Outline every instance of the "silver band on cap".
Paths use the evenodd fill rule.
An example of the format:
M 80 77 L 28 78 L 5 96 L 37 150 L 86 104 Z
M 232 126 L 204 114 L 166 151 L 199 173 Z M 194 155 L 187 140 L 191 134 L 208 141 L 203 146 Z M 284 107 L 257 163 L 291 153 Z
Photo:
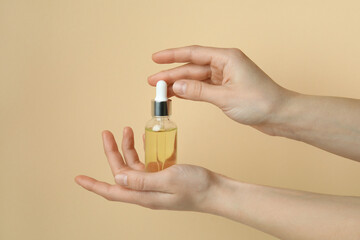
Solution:
M 171 114 L 171 99 L 166 100 L 168 101 L 159 102 L 152 100 L 151 103 L 151 112 L 152 116 L 170 116 Z

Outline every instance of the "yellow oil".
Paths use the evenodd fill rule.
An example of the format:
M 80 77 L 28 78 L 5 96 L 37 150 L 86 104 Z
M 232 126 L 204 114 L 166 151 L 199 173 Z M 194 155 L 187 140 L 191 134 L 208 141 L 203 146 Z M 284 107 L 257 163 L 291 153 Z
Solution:
M 175 164 L 176 164 L 177 144 L 177 130 L 176 128 L 160 131 L 154 131 L 149 128 L 145 128 L 145 167 L 147 172 L 155 172 L 160 171 Z

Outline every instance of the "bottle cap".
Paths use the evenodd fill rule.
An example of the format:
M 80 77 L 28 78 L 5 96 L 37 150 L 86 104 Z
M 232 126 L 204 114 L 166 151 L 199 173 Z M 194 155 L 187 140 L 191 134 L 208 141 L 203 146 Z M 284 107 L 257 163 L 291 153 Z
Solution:
M 171 100 L 167 98 L 167 83 L 163 80 L 161 80 L 157 82 L 156 87 L 156 96 L 154 100 L 152 100 L 152 115 L 155 116 L 167 116 L 171 115 Z
M 157 82 L 156 87 L 156 94 L 155 101 L 158 102 L 164 102 L 168 100 L 167 95 L 167 83 L 163 80 L 161 80 Z

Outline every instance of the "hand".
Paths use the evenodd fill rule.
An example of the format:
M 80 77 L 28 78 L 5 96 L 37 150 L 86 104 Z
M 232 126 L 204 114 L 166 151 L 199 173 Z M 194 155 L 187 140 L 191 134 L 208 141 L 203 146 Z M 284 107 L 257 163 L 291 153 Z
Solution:
M 144 164 L 139 161 L 138 155 L 134 147 L 134 135 L 131 128 L 125 128 L 123 134 L 122 148 L 123 156 L 119 152 L 116 142 L 111 132 L 105 130 L 102 135 L 104 149 L 113 175 L 117 184 L 114 185 L 96 180 L 90 177 L 81 175 L 76 177 L 75 181 L 84 188 L 112 201 L 118 201 L 136 204 L 153 209 L 164 209 L 181 210 L 202 211 L 202 210 L 209 198 L 211 189 L 216 186 L 215 181 L 218 175 L 200 167 L 188 165 L 174 165 L 162 171 L 154 173 L 150 173 L 144 172 Z
M 148 82 L 155 87 L 157 81 L 164 80 L 169 84 L 168 92 L 169 96 L 175 95 L 178 97 L 193 100 L 205 101 L 214 104 L 223 110 L 224 113 L 232 119 L 240 123 L 259 126 L 270 122 L 272 117 L 277 113 L 291 92 L 283 88 L 278 85 L 268 76 L 243 53 L 238 49 L 227 49 L 196 46 L 189 46 L 180 48 L 168 49 L 155 53 L 152 57 L 155 62 L 160 64 L 171 63 L 188 63 L 184 65 L 157 73 L 149 77 Z
M 123 158 L 119 151 L 113 136 L 108 130 L 103 132 L 104 149 L 117 184 L 113 185 L 85 176 L 77 176 L 75 179 L 77 183 L 86 189 L 104 197 L 109 200 L 131 203 L 154 209 L 186 210 L 204 212 L 229 218 L 283 239 L 330 239 L 334 236 L 344 239 L 359 239 L 359 214 L 360 198 L 354 197 L 346 197 L 302 192 L 244 183 L 233 180 L 209 171 L 203 168 L 189 165 L 174 165 L 162 171 L 154 173 L 144 172 L 144 165 L 140 162 L 134 146 L 133 132 L 130 127 L 124 129 L 122 146 Z M 325 226 L 328 231 L 323 231 Z

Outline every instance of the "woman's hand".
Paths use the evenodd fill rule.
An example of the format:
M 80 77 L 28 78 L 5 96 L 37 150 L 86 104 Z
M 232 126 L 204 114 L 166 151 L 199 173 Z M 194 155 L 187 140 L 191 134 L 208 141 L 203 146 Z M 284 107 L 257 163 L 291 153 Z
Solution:
M 181 98 L 204 101 L 217 105 L 230 118 L 240 123 L 249 125 L 269 135 L 280 136 L 302 141 L 336 154 L 355 160 L 360 161 L 360 100 L 334 97 L 322 97 L 305 95 L 287 90 L 277 84 L 243 53 L 238 49 L 230 49 L 195 46 L 184 47 L 164 50 L 153 54 L 152 58 L 157 63 L 163 64 L 168 63 L 188 63 L 184 65 L 157 73 L 149 77 L 148 81 L 151 85 L 155 85 L 157 81 L 163 79 L 169 84 L 169 96 L 175 95 Z
M 174 165 L 162 171 L 154 173 L 150 173 L 144 172 L 144 164 L 139 161 L 138 155 L 134 147 L 134 135 L 132 129 L 128 127 L 123 131 L 122 151 L 123 157 L 119 151 L 115 140 L 112 133 L 106 130 L 102 133 L 104 150 L 110 166 L 113 175 L 117 184 L 111 185 L 111 184 L 99 181 L 87 176 L 80 175 L 75 178 L 77 183 L 86 189 L 104 197 L 109 200 L 136 204 L 153 209 L 166 209 L 179 210 L 202 211 L 210 195 L 211 190 L 216 186 L 216 179 L 218 175 L 200 167 L 188 165 Z
M 136 204 L 153 209 L 187 210 L 192 211 L 204 212 L 221 216 L 237 221 L 273 235 L 282 239 L 360 239 L 359 225 L 360 221 L 360 197 L 344 197 L 311 193 L 242 183 L 211 172 L 203 168 L 189 165 L 174 165 L 162 171 L 154 173 L 144 172 L 144 165 L 140 162 L 134 146 L 133 132 L 130 127 L 124 129 L 122 146 L 123 158 L 118 149 L 112 133 L 108 131 L 103 132 L 104 149 L 117 185 L 113 185 L 85 176 L 77 176 L 75 180 L 80 185 L 86 189 L 104 197 L 109 200 Z
M 155 62 L 160 64 L 171 63 L 187 63 L 187 64 L 171 69 L 160 72 L 149 77 L 148 82 L 155 87 L 157 81 L 164 80 L 169 84 L 168 93 L 170 96 L 175 95 L 182 98 L 209 102 L 217 106 L 222 109 L 224 113 L 232 119 L 243 124 L 260 126 L 270 122 L 281 108 L 291 94 L 289 91 L 279 86 L 242 52 L 238 49 L 230 49 L 195 46 L 184 47 L 164 50 L 156 53 L 151 56 Z

